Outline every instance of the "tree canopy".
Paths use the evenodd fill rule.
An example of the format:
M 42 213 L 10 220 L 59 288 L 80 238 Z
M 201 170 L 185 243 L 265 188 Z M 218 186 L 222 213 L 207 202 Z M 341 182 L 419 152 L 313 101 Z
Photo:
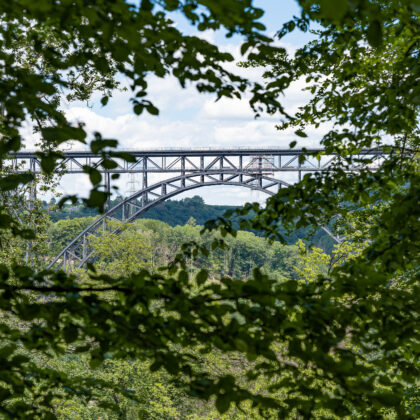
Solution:
M 253 203 L 206 224 L 203 234 L 216 229 L 221 233 L 206 245 L 193 238 L 166 268 L 156 272 L 145 265 L 125 274 L 104 274 L 90 264 L 87 278 L 76 273 L 52 272 L 20 262 L 0 264 L 0 410 L 5 417 L 53 418 L 53 401 L 77 397 L 88 403 L 98 393 L 118 387 L 106 378 L 70 375 L 50 364 L 37 363 L 37 357 L 59 356 L 69 350 L 86 355 L 92 370 L 108 360 L 147 360 L 152 371 L 163 369 L 193 396 L 214 401 L 219 412 L 227 412 L 233 403 L 240 408 L 249 403 L 266 417 L 300 418 L 416 418 L 419 414 L 411 396 L 418 391 L 420 348 L 419 298 L 420 214 L 419 131 L 420 87 L 420 4 L 418 0 L 299 0 L 302 14 L 280 27 L 276 38 L 295 30 L 313 31 L 314 39 L 291 56 L 265 35 L 260 19 L 264 11 L 253 6 L 252 0 L 143 0 L 137 5 L 121 0 L 93 0 L 33 1 L 20 0 L 2 4 L 0 11 L 1 121 L 0 159 L 3 165 L 11 153 L 24 147 L 19 129 L 28 117 L 35 121 L 42 138 L 41 166 L 47 175 L 55 172 L 59 145 L 69 140 L 88 142 L 83 125 L 72 126 L 60 110 L 60 97 L 88 98 L 96 88 L 103 93 L 102 103 L 105 107 L 120 74 L 129 79 L 134 113 L 159 114 L 148 95 L 147 75 L 175 76 L 183 87 L 191 83 L 198 91 L 214 94 L 216 98 L 250 96 L 250 105 L 258 115 L 265 111 L 283 115 L 279 128 L 296 127 L 296 136 L 305 137 L 305 127 L 331 122 L 333 126 L 321 140 L 328 153 L 337 153 L 335 170 L 306 176 L 302 181 L 268 199 L 265 208 Z M 229 235 L 237 235 L 229 217 L 241 217 L 240 228 L 262 230 L 269 239 L 285 240 L 277 221 L 290 231 L 334 221 L 336 231 L 344 240 L 329 258 L 317 250 L 307 255 L 300 268 L 301 278 L 278 281 L 257 268 L 247 280 L 226 275 L 213 282 L 205 268 L 192 275 L 188 269 L 189 261 L 227 248 Z M 228 37 L 237 34 L 243 37 L 244 66 L 265 66 L 265 82 L 253 82 L 224 69 L 234 58 L 198 36 L 184 35 L 175 25 L 170 15 L 181 12 L 198 31 L 224 29 Z M 9 197 L 17 188 L 35 181 L 32 174 L 16 174 L 2 166 L 0 187 L 3 197 L 0 210 L 1 241 L 11 237 L 37 241 L 37 231 L 11 210 Z M 288 115 L 281 105 L 281 95 L 291 83 L 304 77 L 313 98 L 294 115 Z M 198 360 L 215 352 L 240 355 L 247 362 L 241 378 L 225 371 L 215 373 Z M 129 154 L 118 153 L 117 142 L 97 134 L 88 147 L 105 157 L 103 167 L 114 168 L 113 156 L 131 159 Z M 85 167 L 93 185 L 85 204 L 103 210 L 107 195 L 97 168 Z M 366 147 L 382 147 L 391 152 L 376 173 L 357 152 Z M 361 171 L 347 172 L 346 165 L 360 158 Z M 129 400 L 136 397 L 122 385 L 117 391 Z M 257 385 L 263 377 L 267 387 Z M 317 270 L 319 260 L 327 265 Z

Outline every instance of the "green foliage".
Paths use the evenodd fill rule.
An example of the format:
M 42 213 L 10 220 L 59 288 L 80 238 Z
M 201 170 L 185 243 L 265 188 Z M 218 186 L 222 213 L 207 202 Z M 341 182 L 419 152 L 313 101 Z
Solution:
M 140 236 L 135 230 L 128 227 L 123 230 L 119 235 L 103 235 L 92 240 L 94 251 L 93 258 L 95 258 L 96 268 L 110 275 L 117 276 L 121 276 L 144 269 L 152 269 L 152 247 L 155 244 L 151 235 L 147 235 L 144 231 Z
M 65 246 L 81 232 L 90 224 L 96 219 L 93 217 L 87 217 L 83 218 L 79 218 L 72 220 L 61 220 L 55 223 L 50 225 L 48 229 L 49 247 L 49 254 L 54 255 L 58 254 Z
M 206 205 L 201 197 L 195 196 L 191 198 L 186 198 L 178 201 L 172 200 L 168 200 L 157 205 L 148 211 L 142 218 L 154 219 L 162 221 L 172 226 L 183 225 L 188 221 L 189 217 L 193 217 L 199 225 L 203 225 L 206 221 L 223 215 L 226 210 L 236 208 L 231 206 Z M 52 221 L 56 221 L 67 218 L 73 219 L 74 218 L 84 217 L 99 214 L 88 207 L 78 204 L 79 205 L 63 207 L 61 210 L 55 209 L 49 213 Z M 110 201 L 110 207 L 119 203 L 121 199 L 117 198 Z
M 175 404 L 179 400 L 179 406 L 182 407 L 181 399 L 185 397 L 170 383 L 167 375 L 156 373 L 151 373 L 147 364 L 137 361 L 116 361 L 108 359 L 97 369 L 92 370 L 85 357 L 73 354 L 68 355 L 46 362 L 49 366 L 61 371 L 72 377 L 84 377 L 101 382 L 120 385 L 118 387 L 126 392 L 118 392 L 118 389 L 106 388 L 100 393 L 91 397 L 87 403 L 85 398 L 69 391 L 69 398 L 61 398 L 54 401 L 54 411 L 59 419 L 90 419 L 95 420 L 99 418 L 118 419 L 118 418 L 135 419 L 141 417 L 153 420 L 158 420 L 163 418 L 174 419 L 179 418 L 179 412 Z
M 14 264 L 18 264 L 25 260 L 30 265 L 39 267 L 43 267 L 45 263 L 47 229 L 49 222 L 48 217 L 41 201 L 37 199 L 34 193 L 36 188 L 40 190 L 53 189 L 53 182 L 47 178 L 39 176 L 29 184 L 21 185 L 17 184 L 10 188 L 0 189 L 0 206 L 2 213 L 0 213 L 0 263 L 9 267 Z M 3 164 L 3 169 L 1 172 L 2 176 L 10 177 L 11 168 Z M 32 227 L 36 225 L 36 236 Z
M 16 1 L 3 3 L 0 43 L 1 92 L 0 154 L 1 164 L 22 146 L 19 130 L 27 117 L 35 121 L 42 138 L 41 166 L 47 175 L 56 170 L 57 146 L 70 140 L 86 142 L 85 128 L 69 124 L 60 109 L 61 93 L 86 100 L 96 88 L 104 94 L 102 105 L 107 104 L 117 73 L 129 79 L 134 113 L 159 113 L 147 95 L 147 75 L 175 76 L 183 87 L 191 82 L 200 92 L 214 93 L 216 97 L 242 97 L 248 90 L 251 105 L 258 116 L 263 111 L 283 113 L 284 120 L 279 129 L 293 128 L 303 138 L 306 128 L 330 122 L 334 125 L 322 140 L 328 154 L 336 153 L 335 170 L 306 176 L 300 183 L 278 192 L 263 209 L 255 202 L 233 212 L 240 220 L 240 228 L 261 231 L 270 239 L 286 240 L 278 224 L 290 231 L 334 222 L 336 234 L 346 237 L 344 244 L 327 259 L 319 250 L 303 259 L 306 267 L 314 256 L 327 262 L 314 272 L 301 271 L 302 279 L 282 280 L 256 267 L 247 281 L 241 276 L 250 268 L 241 261 L 247 248 L 253 249 L 257 265 L 261 265 L 263 255 L 247 233 L 236 233 L 231 221 L 221 217 L 200 232 L 196 226 L 186 225 L 176 238 L 189 241 L 165 270 L 146 270 L 112 276 L 91 269 L 86 275 L 42 271 L 18 261 L 0 264 L 0 413 L 8 418 L 53 418 L 77 398 L 85 404 L 110 390 L 126 399 L 122 405 L 104 397 L 104 407 L 124 416 L 126 401 L 134 398 L 126 388 L 91 375 L 72 376 L 69 371 L 37 362 L 28 352 L 51 358 L 63 356 L 70 345 L 75 353 L 85 353 L 90 367 L 95 369 L 111 356 L 116 371 L 124 362 L 147 360 L 152 371 L 163 369 L 194 397 L 214 401 L 217 410 L 229 416 L 231 410 L 251 408 L 271 418 L 418 418 L 418 379 L 420 375 L 419 284 L 420 227 L 419 122 L 419 0 L 380 1 L 374 0 L 299 0 L 302 12 L 279 31 L 279 38 L 296 29 L 307 31 L 315 22 L 314 40 L 289 57 L 284 49 L 272 47 L 259 20 L 263 12 L 247 0 L 142 1 L 138 7 L 125 1 Z M 229 37 L 238 33 L 245 39 L 240 51 L 248 53 L 249 66 L 265 66 L 266 85 L 236 76 L 223 67 L 234 58 L 198 36 L 185 36 L 169 17 L 179 11 L 200 31 L 223 28 Z M 36 234 L 10 210 L 7 194 L 34 181 L 32 175 L 1 172 L 0 187 L 5 198 L 0 207 L 2 240 L 13 237 L 36 240 Z M 293 117 L 286 114 L 277 99 L 293 81 L 305 79 L 312 98 Z M 227 370 L 214 370 L 199 357 L 209 358 L 216 353 L 247 360 L 238 376 Z M 102 211 L 108 196 L 94 169 L 86 165 L 93 187 L 84 204 Z M 96 134 L 90 148 L 101 154 L 104 169 L 115 167 L 115 141 Z M 192 275 L 189 265 L 201 258 L 216 258 L 224 255 L 216 276 Z M 372 159 L 359 155 L 360 149 L 380 146 L 391 152 L 376 173 L 371 167 Z M 161 397 L 159 411 L 148 410 L 154 416 L 176 416 L 173 404 Z M 354 221 L 376 208 L 362 236 Z M 110 247 L 104 251 L 104 265 L 115 261 L 115 250 Z M 128 254 L 148 251 L 144 242 L 128 247 Z M 359 173 L 346 171 L 348 164 L 358 162 L 362 166 Z M 129 265 L 114 266 L 115 273 L 133 268 Z M 232 264 L 233 255 L 241 259 L 239 267 Z M 63 197 L 74 203 L 77 197 Z
M 150 219 L 160 220 L 172 226 L 185 225 L 191 217 L 195 220 L 198 225 L 204 225 L 206 221 L 223 217 L 226 211 L 232 211 L 236 208 L 232 206 L 212 205 L 205 204 L 202 198 L 198 196 L 177 201 L 173 200 L 168 200 L 153 207 L 140 217 Z M 314 234 L 309 235 L 309 229 L 298 229 L 290 234 L 286 234 L 279 221 L 279 230 L 283 232 L 288 244 L 295 244 L 297 240 L 302 239 L 324 249 L 329 252 L 331 251 L 333 244 L 332 238 L 321 229 L 317 229 Z M 98 212 L 82 204 L 73 205 L 69 204 L 60 209 L 55 206 L 55 199 L 54 202 L 46 205 L 50 219 L 55 222 L 59 220 L 66 219 L 83 218 L 89 216 L 96 216 Z M 54 246 L 55 255 L 82 230 L 81 228 L 78 232 L 74 231 L 73 236 L 69 235 L 59 243 L 61 248 Z M 240 217 L 232 217 L 232 224 L 235 229 L 240 229 Z M 121 199 L 117 198 L 109 201 L 111 207 L 119 203 Z M 265 232 L 252 230 L 253 233 L 259 236 L 263 236 Z M 255 216 L 252 212 L 246 217 L 251 218 Z
M 181 250 L 181 245 L 185 242 L 197 242 L 200 246 L 210 248 L 213 241 L 221 236 L 216 234 L 199 236 L 202 227 L 190 223 L 180 226 L 172 227 L 160 221 L 148 219 L 141 219 L 130 225 L 121 226 L 122 233 L 115 235 L 106 233 L 91 240 L 94 251 L 95 266 L 100 271 L 115 276 L 123 276 L 144 269 L 156 271 L 161 267 L 167 266 Z M 217 279 L 223 276 L 242 278 L 247 278 L 255 267 L 260 267 L 265 272 L 278 279 L 291 278 L 295 277 L 295 266 L 298 259 L 297 247 L 283 245 L 278 242 L 271 244 L 252 233 L 239 231 L 235 238 L 226 238 L 227 249 L 214 251 L 208 257 L 200 255 L 195 258 L 190 258 L 188 262 L 189 271 L 193 273 L 201 269 L 205 269 L 211 277 Z M 60 220 L 49 227 L 48 234 L 49 256 L 54 257 L 63 245 L 67 244 L 95 219 L 92 218 L 78 218 L 70 220 Z
M 296 271 L 300 279 L 304 280 L 306 282 L 311 282 L 315 281 L 318 277 L 326 274 L 329 261 L 330 261 L 330 257 L 324 253 L 322 249 L 315 247 L 308 253 L 304 244 L 301 240 L 298 243 L 298 247 L 301 253 L 302 257 L 298 262 L 296 267 Z

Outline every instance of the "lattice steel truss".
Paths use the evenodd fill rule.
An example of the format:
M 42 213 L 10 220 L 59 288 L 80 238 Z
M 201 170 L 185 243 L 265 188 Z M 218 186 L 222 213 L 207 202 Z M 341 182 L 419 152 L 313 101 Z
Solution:
M 62 268 L 80 267 L 92 258 L 93 252 L 91 241 L 105 232 L 117 234 L 122 230 L 114 222 L 128 223 L 133 221 L 152 207 L 165 200 L 185 191 L 204 186 L 226 185 L 241 186 L 264 192 L 269 195 L 275 194 L 279 189 L 291 185 L 278 177 L 280 173 L 295 172 L 300 180 L 302 173 L 335 169 L 335 155 L 324 155 L 322 149 L 298 150 L 271 148 L 244 149 L 173 149 L 129 151 L 137 160 L 131 163 L 115 158 L 118 166 L 111 170 L 103 169 L 101 156 L 88 152 L 66 151 L 60 164 L 66 174 L 82 174 L 84 165 L 94 166 L 103 174 L 105 188 L 110 192 L 110 175 L 116 173 L 142 173 L 142 186 L 139 191 L 131 195 L 99 217 L 58 254 L 48 267 L 57 269 Z M 355 163 L 345 169 L 349 171 L 358 171 L 368 165 L 373 170 L 377 170 L 383 160 L 383 153 L 380 149 L 364 150 L 354 159 Z M 40 159 L 36 152 L 20 152 L 9 158 L 18 172 L 26 171 L 41 172 Z M 161 178 L 149 186 L 149 178 L 157 176 Z M 311 155 L 317 152 L 321 154 L 319 160 Z M 323 228 L 331 235 L 327 228 Z

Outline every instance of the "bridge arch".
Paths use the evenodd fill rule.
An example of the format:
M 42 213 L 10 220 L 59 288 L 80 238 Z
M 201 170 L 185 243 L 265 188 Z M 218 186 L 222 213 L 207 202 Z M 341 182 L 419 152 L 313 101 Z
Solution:
M 336 170 L 336 153 L 327 153 L 322 149 L 283 149 L 274 147 L 264 148 L 240 148 L 218 149 L 207 148 L 193 149 L 177 148 L 128 151 L 120 150 L 131 155 L 131 160 L 116 156 L 113 160 L 116 165 L 112 170 L 105 163 L 103 154 L 87 151 L 68 151 L 56 162 L 63 167 L 66 174 L 85 174 L 85 166 L 93 167 L 103 174 L 105 191 L 110 192 L 111 175 L 123 173 L 142 174 L 143 180 L 141 190 L 107 211 L 104 215 L 100 216 L 57 255 L 47 268 L 66 268 L 67 261 L 80 268 L 90 257 L 89 241 L 91 236 L 110 229 L 108 220 L 116 220 L 125 223 L 133 220 L 155 205 L 182 192 L 203 186 L 218 185 L 232 185 L 246 187 L 273 195 L 280 187 L 286 187 L 290 184 L 272 177 L 282 172 L 297 174 L 299 181 L 303 173 L 330 171 Z M 378 170 L 388 152 L 378 148 L 360 150 L 354 164 L 343 169 L 349 171 L 359 171 L 366 168 L 373 171 Z M 34 174 L 42 172 L 41 160 L 37 151 L 24 151 L 11 155 L 12 164 L 17 172 L 30 172 Z M 169 177 L 176 173 L 178 176 L 158 182 L 148 188 L 148 176 L 155 174 L 164 174 Z M 326 228 L 319 226 L 337 241 L 341 241 Z
M 118 235 L 122 230 L 111 226 L 107 221 L 117 221 L 124 224 L 132 222 L 153 207 L 164 201 L 184 192 L 201 187 L 225 185 L 244 187 L 263 192 L 269 195 L 274 195 L 280 188 L 290 186 L 290 184 L 282 180 L 273 178 L 263 173 L 244 171 L 243 172 L 222 170 L 218 173 L 198 172 L 183 175 L 160 181 L 139 191 L 120 202 L 98 218 L 71 241 L 54 259 L 47 268 L 57 270 L 61 268 L 67 269 L 72 266 L 80 269 L 92 256 L 93 251 L 89 244 L 92 236 L 96 237 L 105 232 Z

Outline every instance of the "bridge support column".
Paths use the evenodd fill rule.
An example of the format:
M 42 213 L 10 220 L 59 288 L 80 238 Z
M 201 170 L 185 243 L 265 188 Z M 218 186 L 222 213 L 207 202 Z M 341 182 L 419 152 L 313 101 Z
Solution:
M 30 171 L 34 177 L 34 180 L 31 182 L 29 192 L 29 196 L 28 209 L 30 216 L 32 216 L 34 208 L 35 201 L 37 196 L 36 181 L 35 177 L 36 175 L 36 165 L 35 158 L 31 158 L 30 161 Z M 31 251 L 32 251 L 32 243 L 33 242 L 29 241 L 26 248 L 25 256 L 25 260 L 27 264 L 29 263 Z
M 147 158 L 145 155 L 143 158 L 143 179 L 142 186 L 143 190 L 147 188 L 148 186 L 148 178 L 147 173 L 148 175 L 147 168 Z M 144 192 L 141 199 L 142 200 L 142 204 L 144 207 L 148 201 L 148 196 L 147 192 Z
M 302 171 L 300 170 L 302 166 L 302 164 L 300 160 L 300 156 L 299 158 L 298 167 L 298 175 L 299 183 L 302 179 Z
M 83 238 L 82 255 L 83 261 L 86 257 L 86 244 L 87 246 L 86 241 L 87 243 L 86 239 L 86 235 L 84 235 Z
M 185 168 L 185 156 L 182 156 L 181 159 L 181 177 L 182 175 L 181 183 L 182 187 L 185 187 L 185 173 L 186 175 Z
M 105 211 L 107 211 L 110 209 L 111 193 L 111 189 L 110 174 L 107 170 L 104 174 L 104 177 L 105 191 L 107 194 L 107 198 L 105 206 Z

